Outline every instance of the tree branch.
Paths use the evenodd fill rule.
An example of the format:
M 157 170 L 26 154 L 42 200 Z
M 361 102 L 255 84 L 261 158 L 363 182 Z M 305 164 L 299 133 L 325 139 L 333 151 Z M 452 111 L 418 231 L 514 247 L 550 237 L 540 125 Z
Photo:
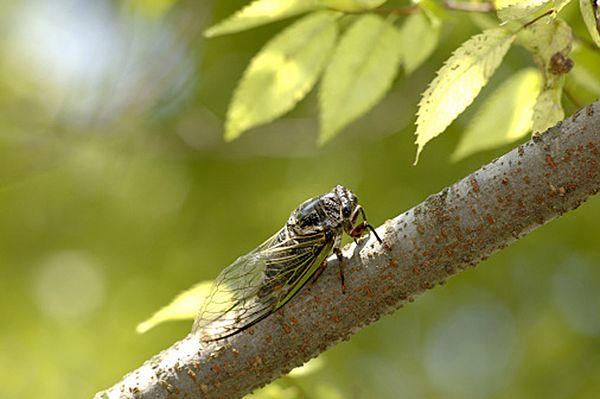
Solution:
M 378 228 L 385 244 L 381 245 L 372 237 L 345 248 L 346 294 L 341 295 L 335 257 L 329 258 L 329 266 L 313 286 L 304 288 L 284 307 L 253 328 L 220 342 L 202 344 L 197 337 L 188 336 L 149 360 L 110 389 L 97 394 L 95 398 L 229 398 L 240 397 L 264 385 L 319 354 L 338 341 L 347 339 L 357 330 L 413 300 L 414 296 L 477 263 L 547 222 L 577 207 L 586 199 L 600 190 L 600 100 L 568 119 L 508 153 Z

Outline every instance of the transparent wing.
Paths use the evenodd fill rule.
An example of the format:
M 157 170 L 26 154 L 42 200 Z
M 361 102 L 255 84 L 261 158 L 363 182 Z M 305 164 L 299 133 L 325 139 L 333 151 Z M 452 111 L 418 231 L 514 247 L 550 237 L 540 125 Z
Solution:
M 239 258 L 232 264 L 221 272 L 214 282 L 210 293 L 206 298 L 192 330 L 202 332 L 202 339 L 217 339 L 228 335 L 233 331 L 239 329 L 242 319 L 249 321 L 253 318 L 260 317 L 262 313 L 268 310 L 268 304 L 261 304 L 255 299 L 264 282 L 265 270 L 267 262 L 266 257 L 259 252 L 253 252 Z
M 333 240 L 327 240 L 324 234 L 320 233 L 297 237 L 290 237 L 284 229 L 250 253 L 239 258 L 219 274 L 196 319 L 192 331 L 199 333 L 204 341 L 213 341 L 230 336 L 251 326 L 275 311 L 291 298 L 311 276 L 331 249 Z

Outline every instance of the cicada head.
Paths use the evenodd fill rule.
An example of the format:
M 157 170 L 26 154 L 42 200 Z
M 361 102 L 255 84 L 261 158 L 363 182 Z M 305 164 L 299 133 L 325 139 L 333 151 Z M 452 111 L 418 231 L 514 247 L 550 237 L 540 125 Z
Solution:
M 302 204 L 293 212 L 288 221 L 288 228 L 292 229 L 296 234 L 308 234 L 319 231 L 327 230 L 337 235 L 344 232 L 354 238 L 358 238 L 364 234 L 367 228 L 373 229 L 366 221 L 364 211 L 358 202 L 358 199 L 354 193 L 345 187 L 337 184 L 330 193 L 309 199 Z
M 348 189 L 338 184 L 333 191 L 339 199 L 340 207 L 340 220 L 342 221 L 341 225 L 344 232 L 353 238 L 356 239 L 364 235 L 367 230 L 368 229 L 372 231 L 377 239 L 381 242 L 381 240 L 371 225 L 367 222 L 364 210 L 358 203 L 358 198 Z
M 359 208 L 358 199 L 354 193 L 345 187 L 338 185 L 332 190 L 337 200 L 337 215 L 345 232 L 349 232 L 352 228 L 355 221 L 351 220 L 356 213 L 358 208 Z
M 358 202 L 358 199 L 354 193 L 348 189 L 338 184 L 333 191 L 339 199 L 339 215 L 343 231 L 354 238 L 360 237 L 364 232 L 364 228 L 360 226 L 364 225 L 364 212 Z

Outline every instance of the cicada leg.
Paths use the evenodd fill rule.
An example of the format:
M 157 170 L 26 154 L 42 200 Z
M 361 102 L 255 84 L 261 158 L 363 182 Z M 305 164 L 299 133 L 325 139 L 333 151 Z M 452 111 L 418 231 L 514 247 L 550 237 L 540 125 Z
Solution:
M 350 219 L 351 223 L 354 227 L 350 232 L 349 235 L 354 239 L 360 238 L 365 232 L 368 228 L 371 231 L 379 242 L 379 243 L 383 243 L 383 242 L 375 230 L 372 225 L 367 222 L 366 215 L 364 210 L 359 204 L 353 212 Z M 362 216 L 362 222 L 355 226 L 354 225 L 358 219 L 359 216 Z
M 339 247 L 340 246 L 337 246 L 333 248 L 333 252 L 334 252 L 338 260 L 339 272 L 339 278 L 340 276 L 342 294 L 345 294 L 346 289 L 345 282 L 344 269 L 344 265 L 342 253 Z
M 324 232 L 327 241 L 334 240 L 333 245 L 333 251 L 338 259 L 339 270 L 339 274 L 341 282 L 342 288 L 342 293 L 345 293 L 345 281 L 343 269 L 343 259 L 342 254 L 340 249 L 341 241 L 341 236 L 335 237 L 332 231 L 327 229 Z M 314 284 L 319 277 L 321 275 L 327 264 L 327 259 L 324 259 L 315 271 L 311 279 L 311 285 Z
M 345 279 L 344 274 L 343 257 L 340 248 L 336 246 L 333 250 L 338 260 L 339 269 L 339 273 L 341 284 L 342 293 L 345 294 Z M 315 283 L 324 270 L 327 264 L 327 259 L 324 259 L 319 266 L 311 279 L 311 287 Z
M 311 279 L 311 287 L 312 287 L 324 270 L 327 264 L 327 259 L 324 259 L 319 266 L 315 272 Z

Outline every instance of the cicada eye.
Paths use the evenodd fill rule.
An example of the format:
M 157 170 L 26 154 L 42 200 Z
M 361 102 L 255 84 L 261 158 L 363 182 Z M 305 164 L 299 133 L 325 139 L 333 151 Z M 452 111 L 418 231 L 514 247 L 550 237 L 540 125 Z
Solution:
M 345 218 L 349 218 L 351 216 L 352 212 L 351 207 L 349 206 L 344 206 L 342 209 L 342 216 Z

